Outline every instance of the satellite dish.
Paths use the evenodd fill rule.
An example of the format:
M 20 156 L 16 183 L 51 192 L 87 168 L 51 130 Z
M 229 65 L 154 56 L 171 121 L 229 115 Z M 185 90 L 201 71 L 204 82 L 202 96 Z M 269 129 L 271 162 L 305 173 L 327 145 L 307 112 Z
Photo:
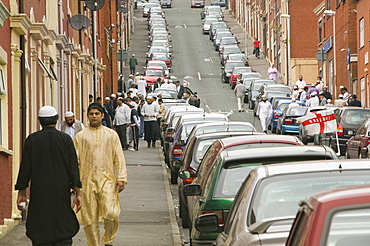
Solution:
M 128 13 L 128 9 L 125 7 L 120 7 L 119 9 L 119 13 L 120 12 L 125 14 L 126 13 Z
M 105 1 L 106 0 L 86 0 L 85 3 L 86 7 L 93 11 L 97 11 L 101 9 L 102 8 L 103 8 Z
M 73 29 L 81 31 L 87 29 L 90 25 L 90 20 L 87 16 L 80 14 L 79 14 L 72 16 L 72 17 L 69 21 Z

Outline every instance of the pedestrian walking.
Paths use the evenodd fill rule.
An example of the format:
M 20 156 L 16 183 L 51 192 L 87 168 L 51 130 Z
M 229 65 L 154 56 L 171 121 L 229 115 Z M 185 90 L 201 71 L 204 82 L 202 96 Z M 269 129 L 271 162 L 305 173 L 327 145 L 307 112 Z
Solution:
M 181 85 L 180 81 L 176 81 L 175 84 L 176 84 L 176 88 L 178 99 L 181 99 L 183 97 L 185 90 L 184 86 L 182 85 Z
M 254 46 L 253 54 L 254 54 L 256 58 L 260 58 L 260 42 L 257 37 L 256 39 L 255 37 L 255 40 L 253 44 Z
M 278 78 L 278 71 L 273 63 L 269 69 L 268 68 L 268 73 L 269 79 L 271 79 L 275 81 L 276 82 Z
M 302 88 L 302 90 L 305 86 L 306 88 L 306 83 L 303 79 L 303 76 L 301 75 L 299 75 L 299 78 L 296 82 L 296 86 L 297 84 L 298 88 Z
M 75 135 L 76 134 L 85 128 L 82 122 L 75 119 L 75 116 L 73 112 L 69 111 L 65 113 L 65 119 L 60 125 L 59 130 L 67 134 L 73 139 Z
M 272 115 L 272 107 L 271 103 L 267 100 L 266 95 L 263 95 L 261 99 L 261 101 L 258 105 L 256 116 L 259 117 L 261 123 L 262 129 L 263 132 L 267 133 L 268 126 L 270 123 L 270 122 Z
M 78 158 L 81 175 L 81 180 L 84 185 L 82 192 L 82 197 L 84 205 L 81 209 L 81 223 L 84 230 L 88 246 L 100 246 L 100 234 L 99 221 L 103 221 L 105 231 L 102 239 L 102 243 L 108 246 L 113 244 L 118 228 L 118 221 L 121 210 L 118 193 L 122 191 L 127 183 L 127 173 L 125 160 L 119 137 L 116 132 L 111 129 L 102 126 L 102 120 L 104 116 L 104 112 L 102 106 L 96 103 L 93 103 L 88 106 L 87 116 L 90 123 L 88 127 L 76 135 L 73 140 L 74 142 Z
M 304 103 L 306 103 L 307 99 L 308 92 L 308 88 L 306 85 L 303 89 L 303 90 L 300 95 L 299 100 L 300 101 Z
M 318 97 L 317 96 L 317 92 L 315 91 L 311 93 L 310 96 L 310 100 L 309 98 L 306 102 L 306 106 L 311 107 L 316 107 L 320 105 L 320 102 Z
M 137 85 L 138 93 L 140 93 L 145 99 L 146 95 L 146 89 L 147 85 L 146 81 L 145 81 L 143 76 L 141 76 L 139 82 L 138 80 Z
M 343 100 L 343 95 L 341 94 L 337 97 L 340 99 L 336 99 L 334 102 L 334 106 L 338 107 L 342 107 L 346 106 L 346 101 Z
M 19 172 L 15 188 L 18 192 L 17 206 L 20 211 L 27 206 L 26 190 L 30 183 L 30 201 L 28 207 L 28 215 L 26 223 L 26 234 L 31 240 L 33 246 L 68 246 L 72 245 L 72 239 L 77 233 L 80 227 L 73 208 L 76 207 L 76 213 L 80 210 L 82 202 L 80 177 L 76 153 L 71 137 L 55 128 L 58 120 L 58 114 L 55 108 L 49 106 L 45 106 L 40 109 L 38 119 L 43 129 L 28 136 L 24 144 Z M 71 188 L 74 190 L 75 194 L 71 208 Z
M 139 138 L 143 138 L 144 134 L 144 117 L 141 112 L 142 110 L 143 105 L 145 104 L 145 100 L 143 99 L 141 99 L 139 103 L 137 111 L 138 111 L 138 114 L 140 118 L 140 125 Z
M 245 88 L 244 84 L 240 81 L 238 81 L 237 84 L 234 89 L 234 94 L 237 99 L 238 111 L 240 112 L 244 112 L 244 104 Z
M 157 104 L 153 104 L 154 100 L 152 96 L 148 96 L 146 100 L 146 104 L 144 104 L 142 108 L 141 113 L 144 117 L 144 140 L 147 141 L 147 146 L 149 149 L 152 145 L 153 148 L 157 147 L 155 143 L 158 137 L 157 136 L 157 117 L 159 108 Z
M 162 138 L 161 137 L 161 123 L 163 119 L 165 116 L 166 112 L 166 108 L 164 104 L 163 105 L 163 101 L 160 97 L 157 101 L 159 106 L 158 114 L 157 119 L 157 124 L 158 122 L 157 129 L 157 135 L 158 137 L 161 141 L 161 145 L 162 147 L 164 143 Z
M 341 94 L 343 95 L 343 99 L 346 103 L 347 105 L 348 103 L 350 94 L 349 96 L 349 94 L 346 87 L 342 87 L 340 90 Z
M 137 57 L 136 59 L 135 54 L 132 54 L 132 56 L 129 60 L 130 72 L 131 74 L 135 74 L 135 71 L 138 64 Z
M 138 105 L 134 102 L 130 102 L 129 105 L 129 106 L 131 110 L 131 117 L 130 136 L 130 140 L 132 139 L 133 146 L 128 150 L 134 151 L 138 151 L 139 141 L 140 122 L 140 119 L 137 111 L 135 107 Z
M 134 78 L 133 74 L 131 74 L 130 73 L 129 78 L 127 81 L 127 90 L 131 89 L 133 84 L 134 84 L 134 82 L 133 78 Z
M 127 135 L 127 128 L 130 127 L 131 119 L 131 111 L 127 104 L 124 103 L 124 99 L 120 96 L 117 101 L 118 105 L 116 111 L 115 117 L 113 122 L 117 133 L 121 142 L 121 145 L 124 150 L 128 150 Z

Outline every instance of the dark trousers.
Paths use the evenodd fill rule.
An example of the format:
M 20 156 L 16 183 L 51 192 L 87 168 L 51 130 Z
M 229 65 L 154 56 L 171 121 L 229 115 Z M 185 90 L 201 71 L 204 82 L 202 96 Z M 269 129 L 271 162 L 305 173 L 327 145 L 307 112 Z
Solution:
M 154 142 L 158 139 L 157 136 L 157 125 L 158 125 L 157 121 L 144 121 L 144 140 L 145 140 L 149 143 L 156 143 Z
M 130 65 L 130 72 L 133 76 L 135 73 L 136 65 L 135 67 L 131 67 Z
M 258 48 L 254 48 L 254 53 L 256 57 L 260 57 L 260 48 L 256 47 Z
M 42 244 L 38 244 L 32 243 L 33 246 L 71 246 L 72 244 L 72 239 L 64 239 L 66 240 L 62 240 L 57 242 Z
M 120 138 L 121 144 L 123 149 L 127 149 L 128 148 L 127 143 L 127 127 L 124 123 L 124 125 L 115 126 L 115 129 L 118 134 L 119 138 Z
M 138 151 L 139 139 L 139 128 L 135 125 L 136 126 L 131 126 L 131 131 L 133 142 L 133 148 L 137 151 Z

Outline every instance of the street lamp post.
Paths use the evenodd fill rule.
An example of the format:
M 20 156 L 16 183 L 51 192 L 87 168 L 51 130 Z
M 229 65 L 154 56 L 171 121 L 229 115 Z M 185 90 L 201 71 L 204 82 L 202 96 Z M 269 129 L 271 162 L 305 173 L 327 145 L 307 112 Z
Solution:
M 337 95 L 337 81 L 336 64 L 336 20 L 335 15 L 336 17 L 336 12 L 332 10 L 325 10 L 324 13 L 326 15 L 333 16 L 333 51 L 334 69 L 334 74 L 333 78 L 334 86 L 334 95 Z
M 290 15 L 288 14 L 281 14 L 281 17 L 287 19 L 287 26 L 286 24 L 287 32 L 287 41 L 286 39 L 287 47 L 287 84 L 290 85 L 291 85 L 290 66 L 291 60 L 290 62 L 291 57 L 290 50 Z

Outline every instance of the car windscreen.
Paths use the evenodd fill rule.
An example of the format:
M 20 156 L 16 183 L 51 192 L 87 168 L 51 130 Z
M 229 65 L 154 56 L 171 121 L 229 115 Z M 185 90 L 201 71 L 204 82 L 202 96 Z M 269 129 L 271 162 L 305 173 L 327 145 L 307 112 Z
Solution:
M 235 165 L 229 168 L 222 168 L 220 175 L 217 181 L 216 188 L 213 196 L 216 198 L 231 198 L 235 197 L 236 194 L 245 179 L 254 167 L 261 164 L 247 164 L 245 165 Z
M 225 70 L 230 71 L 235 67 L 239 66 L 243 66 L 244 65 L 243 62 L 239 61 L 241 62 L 227 62 L 225 66 Z
M 271 81 L 265 80 L 267 81 L 256 81 L 254 84 L 253 90 L 259 90 L 262 85 L 265 84 L 273 84 L 274 82 L 275 81 Z
M 213 30 L 221 28 L 227 28 L 227 24 L 225 23 L 219 23 L 212 25 L 212 28 Z
M 306 114 L 307 108 L 299 106 L 295 106 L 297 107 L 292 107 L 287 110 L 286 115 L 287 116 L 302 116 Z
M 348 109 L 350 110 L 346 110 L 342 117 L 342 120 L 347 124 L 359 125 L 365 120 L 369 118 L 370 118 L 370 110 L 352 110 Z
M 267 98 L 271 99 L 273 97 L 282 96 L 286 96 L 290 93 L 276 92 L 265 92 L 265 94 L 267 97 Z
M 221 43 L 219 44 L 224 45 L 233 44 L 237 44 L 237 40 L 235 38 L 227 37 L 222 39 L 221 38 Z
M 203 121 L 201 120 L 208 121 L 226 121 L 228 120 L 224 117 L 219 117 L 215 116 L 217 117 L 207 116 L 205 117 L 201 116 L 203 117 L 195 118 L 183 119 L 183 122 L 198 121 Z
M 235 73 L 236 74 L 240 74 L 248 72 L 252 72 L 252 71 L 251 67 L 244 67 L 246 68 L 241 68 L 236 70 Z
M 207 139 L 205 140 L 199 141 L 197 148 L 196 146 L 195 155 L 195 162 L 199 164 L 203 158 L 210 145 L 216 140 L 214 139 Z
M 356 185 L 370 185 L 370 170 L 342 170 L 340 171 L 326 171 L 306 173 L 298 173 L 278 175 L 261 180 L 254 190 L 254 194 L 248 215 L 248 219 L 247 224 L 249 225 L 259 221 L 279 217 L 286 217 L 295 216 L 299 208 L 298 202 L 305 199 L 308 196 L 315 193 L 331 189 Z M 277 229 L 272 226 L 266 231 L 268 232 Z
M 204 23 L 205 25 L 209 25 L 213 23 L 218 22 L 218 21 L 215 17 L 214 19 L 210 18 L 211 19 L 207 19 Z
M 168 60 L 168 59 L 167 55 L 163 54 L 162 56 L 162 54 L 158 55 L 160 54 L 156 54 L 154 55 L 153 56 L 153 60 Z
M 289 103 L 283 103 L 285 104 L 281 104 L 279 108 L 279 110 L 283 111 L 284 110 L 289 107 Z
M 242 53 L 240 49 L 238 47 L 235 47 L 231 48 L 225 48 L 223 52 L 223 54 L 239 53 Z
M 224 32 L 226 33 L 220 33 L 216 35 L 216 41 L 220 41 L 222 37 L 232 37 L 232 33 L 228 32 Z
M 162 70 L 156 69 L 148 69 L 145 71 L 145 75 L 148 76 L 163 76 Z
M 290 89 L 287 87 L 268 87 L 267 90 L 270 91 L 280 91 L 282 92 L 291 93 Z

